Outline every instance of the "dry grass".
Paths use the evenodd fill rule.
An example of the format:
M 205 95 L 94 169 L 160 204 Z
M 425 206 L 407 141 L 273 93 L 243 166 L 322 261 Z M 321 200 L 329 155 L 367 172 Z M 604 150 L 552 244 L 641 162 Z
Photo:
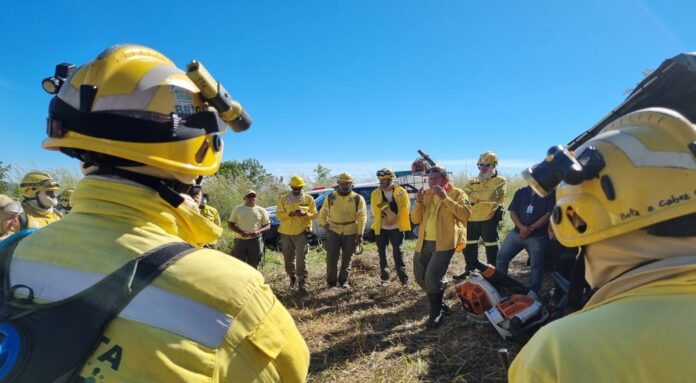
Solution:
M 353 288 L 348 291 L 338 288 L 326 289 L 324 254 L 321 250 L 311 252 L 308 288 L 311 296 L 303 298 L 289 288 L 288 282 L 277 253 L 268 252 L 263 272 L 279 298 L 292 314 L 311 351 L 311 360 L 309 382 L 501 382 L 506 380 L 497 352 L 498 348 L 509 348 L 512 358 L 519 350 L 519 345 L 503 340 L 488 323 L 468 315 L 463 310 L 451 284 L 444 298 L 454 312 L 439 329 L 425 330 L 424 323 L 427 318 L 428 306 L 425 295 L 413 281 L 403 288 L 393 272 L 391 285 L 385 287 L 379 286 L 379 261 L 374 245 L 367 245 L 364 253 L 353 258 L 350 283 Z M 521 254 L 511 263 L 511 274 L 526 283 L 529 269 L 525 265 L 526 255 Z M 449 275 L 456 274 L 463 270 L 463 256 L 456 253 L 450 266 Z M 412 280 L 413 241 L 407 241 L 407 267 Z

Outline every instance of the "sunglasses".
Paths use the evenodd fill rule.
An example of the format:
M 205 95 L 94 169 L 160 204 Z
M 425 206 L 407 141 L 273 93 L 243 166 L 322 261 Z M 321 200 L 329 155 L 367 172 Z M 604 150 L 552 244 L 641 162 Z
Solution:
M 480 167 L 487 167 L 485 168 L 492 166 L 489 164 L 478 163 L 477 166 Z
M 290 188 L 294 191 L 299 191 L 303 189 L 302 187 L 292 187 Z

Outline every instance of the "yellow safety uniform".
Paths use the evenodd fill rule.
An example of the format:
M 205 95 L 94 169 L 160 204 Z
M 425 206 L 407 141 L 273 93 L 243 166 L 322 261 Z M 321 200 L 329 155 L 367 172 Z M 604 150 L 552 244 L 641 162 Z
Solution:
M 221 218 L 217 209 L 207 204 L 200 209 L 200 214 L 204 217 L 218 226 L 221 226 Z
M 540 329 L 514 360 L 509 371 L 509 382 L 693 382 L 696 375 L 696 363 L 692 360 L 696 336 L 693 321 L 696 316 L 696 271 L 692 271 L 637 287 L 549 324 Z M 617 334 L 621 334 L 621 339 L 617 342 Z
M 465 192 L 461 189 L 448 185 L 447 188 L 447 197 L 441 200 L 439 204 L 432 203 L 435 196 L 432 190 L 427 190 L 423 198 L 423 202 L 416 202 L 411 213 L 411 219 L 414 224 L 426 224 L 432 213 L 436 215 L 435 229 L 436 233 L 436 251 L 446 251 L 458 248 L 463 248 L 466 237 L 466 225 L 471 213 L 471 206 L 468 200 Z M 415 251 L 420 252 L 422 248 L 426 233 L 426 230 L 419 230 Z M 432 206 L 436 206 L 435 211 L 432 211 Z
M 167 269 L 137 296 L 109 326 L 104 334 L 104 339 L 89 359 L 81 373 L 85 381 L 122 382 L 304 382 L 308 373 L 309 351 L 291 317 L 256 270 L 228 255 L 211 249 L 201 249 L 185 256 Z M 11 269 L 13 282 L 31 286 L 38 299 L 53 301 L 70 296 L 86 288 L 132 259 L 162 244 L 184 241 L 199 245 L 215 241 L 221 230 L 194 210 L 182 204 L 176 209 L 163 200 L 151 189 L 117 181 L 85 177 L 73 195 L 73 211 L 64 219 L 41 230 L 24 239 L 16 250 Z
M 330 230 L 340 235 L 363 234 L 367 222 L 366 204 L 364 198 L 358 194 L 351 191 L 348 195 L 342 196 L 338 192 L 334 192 L 326 197 L 319 214 L 319 225 L 324 226 L 328 223 L 330 226 Z
M 485 221 L 492 218 L 498 206 L 503 204 L 506 191 L 506 179 L 496 173 L 496 175 L 486 179 L 473 178 L 468 181 L 467 185 L 463 189 L 466 193 L 472 206 L 472 212 L 469 221 L 472 222 Z
M 407 191 L 402 187 L 393 183 L 392 196 L 398 207 L 397 221 L 399 230 L 403 232 L 407 232 L 411 230 L 410 213 L 410 198 Z M 382 221 L 382 212 L 379 206 L 383 204 L 382 188 L 377 188 L 371 192 L 371 209 L 373 217 L 373 221 L 371 228 L 375 231 L 375 235 L 379 235 L 381 231 Z
M 304 193 L 301 198 L 294 198 L 293 193 L 285 193 L 279 197 L 276 210 L 276 216 L 280 222 L 278 233 L 289 235 L 297 235 L 311 229 L 312 220 L 318 215 L 314 199 L 311 195 Z M 290 212 L 300 209 L 306 211 L 308 215 L 302 216 L 289 216 Z
M 57 221 L 61 219 L 61 215 L 54 209 L 46 210 L 40 210 L 36 209 L 28 203 L 22 201 L 22 206 L 25 213 L 27 219 L 27 223 L 26 228 L 31 229 L 39 229 L 53 222 Z

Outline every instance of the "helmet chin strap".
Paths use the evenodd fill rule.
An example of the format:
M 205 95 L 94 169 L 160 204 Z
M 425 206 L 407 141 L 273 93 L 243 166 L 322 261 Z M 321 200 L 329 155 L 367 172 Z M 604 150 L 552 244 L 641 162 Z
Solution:
M 176 180 L 170 180 L 126 170 L 117 166 L 142 166 L 142 164 L 127 160 L 91 152 L 82 151 L 73 153 L 82 161 L 82 170 L 84 175 L 115 175 L 120 177 L 148 187 L 157 191 L 160 197 L 172 206 L 176 208 L 184 202 L 184 198 L 180 194 L 189 194 L 194 185 L 180 182 Z
M 151 176 L 113 167 L 115 168 L 104 169 L 100 169 L 90 174 L 101 175 L 115 175 L 123 178 L 146 186 L 157 191 L 160 197 L 172 206 L 176 208 L 184 202 L 184 198 L 180 194 L 188 194 L 193 185 L 185 184 L 175 180 L 166 180 Z

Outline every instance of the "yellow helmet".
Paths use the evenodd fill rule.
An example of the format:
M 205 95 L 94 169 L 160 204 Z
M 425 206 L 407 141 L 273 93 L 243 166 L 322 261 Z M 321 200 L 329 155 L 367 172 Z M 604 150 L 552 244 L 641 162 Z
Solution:
M 299 176 L 293 176 L 290 181 L 289 184 L 289 186 L 293 188 L 297 188 L 304 187 L 306 184 L 303 178 Z
M 93 153 L 115 158 L 118 166 L 148 165 L 171 172 L 188 175 L 209 175 L 215 173 L 220 165 L 223 146 L 220 136 L 226 128 L 221 116 L 236 130 L 243 130 L 251 123 L 238 104 L 231 99 L 226 91 L 205 72 L 202 81 L 200 72 L 205 70 L 195 61 L 190 64 L 188 74 L 179 69 L 166 57 L 153 49 L 136 45 L 116 45 L 104 51 L 93 61 L 73 71 L 64 70 L 65 79 L 59 77 L 56 87 L 43 87 L 50 92 L 58 90 L 50 105 L 47 131 L 49 136 L 43 143 L 44 148 L 61 151 L 87 162 Z M 209 86 L 212 81 L 219 92 L 211 99 Z M 231 103 L 238 109 L 230 119 L 230 110 L 223 107 Z
M 74 192 L 74 188 L 68 188 L 61 192 L 58 198 L 59 203 L 63 206 L 67 206 L 71 205 L 70 200 L 71 196 Z
M 380 179 L 395 179 L 396 177 L 395 173 L 390 169 L 388 168 L 382 168 L 376 172 L 376 176 Z
M 497 166 L 498 162 L 498 158 L 496 154 L 495 153 L 490 151 L 485 151 L 487 152 L 482 153 L 479 158 L 477 163 L 480 164 L 484 164 L 488 165 Z
M 353 177 L 348 173 L 342 173 L 338 176 L 337 183 L 341 184 L 342 183 L 352 183 L 353 181 Z
M 574 155 L 575 170 L 595 167 L 590 173 L 575 179 L 566 176 L 556 189 L 556 207 L 553 213 L 552 225 L 558 240 L 566 246 L 581 246 L 640 229 L 659 223 L 696 212 L 696 129 L 693 124 L 677 112 L 662 108 L 649 108 L 623 116 L 604 129 L 601 133 L 579 147 Z M 547 158 L 549 164 L 553 159 Z
M 25 175 L 20 182 L 20 190 L 24 198 L 30 199 L 35 198 L 40 191 L 56 191 L 60 190 L 59 184 L 51 176 L 46 173 L 38 171 L 32 171 Z

